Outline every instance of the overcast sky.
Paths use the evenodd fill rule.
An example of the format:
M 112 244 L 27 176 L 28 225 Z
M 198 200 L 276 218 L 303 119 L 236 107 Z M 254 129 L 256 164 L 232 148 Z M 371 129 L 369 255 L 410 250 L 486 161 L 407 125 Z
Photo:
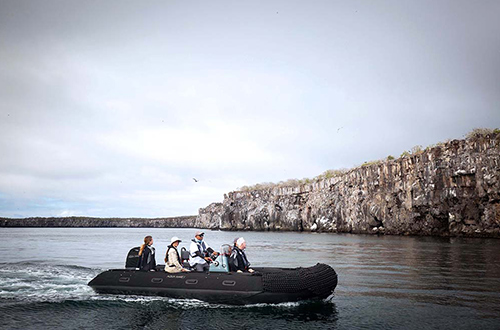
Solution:
M 429 145 L 452 138 L 461 138 L 474 127 L 500 128 L 500 1 L 352 1 L 204 1 L 42 1 L 0 0 L 0 216 L 13 217 L 41 216 L 156 217 L 198 214 L 198 208 L 223 200 L 223 194 L 245 185 L 316 176 L 329 169 L 349 168 L 390 155 L 396 156 L 416 145 Z

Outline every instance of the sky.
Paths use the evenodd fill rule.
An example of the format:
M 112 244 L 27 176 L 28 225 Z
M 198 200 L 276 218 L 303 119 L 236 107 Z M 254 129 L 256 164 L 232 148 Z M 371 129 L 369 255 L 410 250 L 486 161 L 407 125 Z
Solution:
M 198 214 L 198 209 L 223 200 L 223 194 L 247 185 L 314 177 L 329 169 L 351 168 L 368 161 L 397 156 L 417 145 L 426 146 L 450 139 L 461 138 L 474 128 L 500 128 L 500 2 L 496 0 L 368 1 L 273 1 L 104 1 L 0 0 L 0 217 L 63 216 L 126 217 L 163 217 Z

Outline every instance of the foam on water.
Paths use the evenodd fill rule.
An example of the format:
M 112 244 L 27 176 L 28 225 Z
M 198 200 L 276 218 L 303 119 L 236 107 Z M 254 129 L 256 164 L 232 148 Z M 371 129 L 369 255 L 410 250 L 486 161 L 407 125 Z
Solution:
M 159 302 L 173 308 L 187 309 L 192 308 L 220 309 L 229 308 L 266 308 L 270 304 L 257 304 L 241 306 L 236 306 L 220 304 L 213 304 L 193 299 L 180 299 L 152 296 L 120 295 L 109 295 L 97 294 L 87 285 L 89 281 L 100 273 L 103 269 L 88 268 L 75 265 L 52 265 L 45 262 L 23 262 L 19 263 L 0 263 L 0 305 L 6 305 L 45 302 L 57 303 L 67 301 L 80 302 L 84 301 L 101 302 L 116 302 L 140 304 L 147 304 Z M 273 304 L 272 306 L 283 309 L 294 308 L 301 304 L 297 302 L 287 302 L 289 303 Z
M 19 263 L 4 263 L 0 264 L 0 302 L 48 302 L 61 301 L 71 299 L 79 300 L 88 298 L 94 295 L 92 289 L 87 286 L 88 280 L 98 274 L 102 270 L 82 267 L 74 265 L 51 265 L 46 263 L 36 262 L 23 262 Z

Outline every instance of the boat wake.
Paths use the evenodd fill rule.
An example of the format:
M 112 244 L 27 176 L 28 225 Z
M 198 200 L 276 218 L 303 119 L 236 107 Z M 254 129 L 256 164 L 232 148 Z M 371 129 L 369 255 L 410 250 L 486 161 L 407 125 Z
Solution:
M 26 302 L 52 302 L 73 299 L 77 300 L 86 299 L 94 295 L 91 289 L 87 287 L 88 279 L 101 271 L 100 269 L 95 269 L 72 265 L 55 265 L 39 262 L 22 262 L 18 263 L 0 263 L 0 304 Z

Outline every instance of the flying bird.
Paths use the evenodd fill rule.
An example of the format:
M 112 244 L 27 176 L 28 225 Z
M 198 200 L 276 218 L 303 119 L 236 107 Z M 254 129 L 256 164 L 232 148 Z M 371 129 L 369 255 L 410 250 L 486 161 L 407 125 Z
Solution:
M 196 182 L 197 182 L 199 181 L 195 178 L 191 178 Z

